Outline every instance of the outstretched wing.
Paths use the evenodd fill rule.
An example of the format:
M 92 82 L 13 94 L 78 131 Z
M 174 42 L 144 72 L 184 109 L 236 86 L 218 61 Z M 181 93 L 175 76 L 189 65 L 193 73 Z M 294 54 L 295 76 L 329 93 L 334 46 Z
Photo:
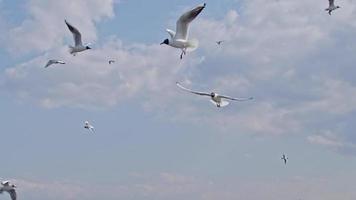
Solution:
M 246 101 L 253 100 L 253 97 L 241 97 L 237 98 L 221 95 L 219 96 L 222 98 L 227 99 L 235 101 Z
M 78 29 L 73 26 L 70 24 L 65 20 L 65 22 L 68 28 L 71 32 L 73 36 L 75 42 L 75 46 L 79 46 L 82 45 L 81 34 Z
M 334 0 L 329 0 L 329 6 L 332 7 L 334 6 Z
M 204 3 L 185 13 L 179 18 L 176 24 L 176 30 L 175 39 L 180 39 L 187 40 L 189 31 L 189 25 L 202 11 L 205 8 L 206 4 L 207 3 Z
M 49 60 L 45 66 L 45 68 L 46 68 L 53 64 L 53 60 Z
M 15 189 L 11 189 L 13 190 L 9 190 L 8 193 L 9 193 L 12 200 L 16 200 L 17 197 Z
M 181 83 L 177 82 L 176 81 L 176 85 L 183 90 L 194 94 L 205 96 L 210 96 L 211 94 L 210 93 L 202 92 L 194 91 L 186 88 L 179 84 Z

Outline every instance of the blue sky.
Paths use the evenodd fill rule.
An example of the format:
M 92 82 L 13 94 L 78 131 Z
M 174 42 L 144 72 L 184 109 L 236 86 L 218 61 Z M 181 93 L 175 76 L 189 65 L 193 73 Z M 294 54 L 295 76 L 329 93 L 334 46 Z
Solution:
M 329 16 L 324 11 L 328 1 L 274 1 L 258 0 L 240 1 L 236 0 L 206 1 L 207 7 L 192 25 L 191 37 L 199 39 L 200 47 L 180 60 L 178 50 L 158 44 L 168 37 L 165 28 L 174 29 L 176 20 L 183 11 L 203 2 L 183 0 L 164 1 L 114 0 L 41 1 L 1 0 L 0 5 L 1 46 L 0 55 L 0 96 L 2 133 L 1 148 L 8 154 L 1 164 L 0 178 L 12 180 L 18 187 L 19 199 L 37 200 L 108 199 L 156 199 L 191 199 L 206 200 L 219 199 L 270 200 L 275 199 L 354 200 L 356 196 L 354 182 L 356 175 L 356 138 L 353 133 L 356 108 L 355 56 L 356 4 L 350 1 L 336 2 L 342 7 Z M 255 101 L 234 103 L 224 109 L 217 109 L 206 99 L 182 92 L 175 85 L 176 80 L 193 89 L 208 91 L 213 90 L 233 96 L 255 96 Z M 72 43 L 72 38 L 64 23 L 65 18 L 81 30 L 84 42 L 90 42 L 94 48 L 75 57 L 69 55 L 67 47 Z M 44 64 L 51 58 L 64 59 L 68 64 L 44 69 Z M 96 134 L 89 134 L 83 127 L 84 120 L 89 120 L 96 128 Z M 289 156 L 289 163 L 285 167 L 280 159 L 283 152 Z M 216 45 L 215 40 L 227 40 L 221 47 Z M 107 65 L 107 59 L 116 59 L 116 64 Z M 10 198 L 6 195 L 1 195 L 2 199 Z

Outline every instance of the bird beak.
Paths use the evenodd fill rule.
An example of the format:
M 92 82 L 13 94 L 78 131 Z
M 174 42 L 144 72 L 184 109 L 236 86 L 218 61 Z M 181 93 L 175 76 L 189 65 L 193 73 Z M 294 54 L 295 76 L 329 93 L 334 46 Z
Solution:
M 165 43 L 163 42 L 161 43 L 159 44 L 162 45 Z

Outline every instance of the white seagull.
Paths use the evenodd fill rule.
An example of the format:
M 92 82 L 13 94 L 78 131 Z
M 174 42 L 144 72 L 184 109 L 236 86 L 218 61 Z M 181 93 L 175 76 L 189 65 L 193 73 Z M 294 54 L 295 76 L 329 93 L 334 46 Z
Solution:
M 329 15 L 331 15 L 332 11 L 336 10 L 337 9 L 341 7 L 339 6 L 335 6 L 334 1 L 334 0 L 329 0 L 329 7 L 324 10 L 328 11 Z
M 184 87 L 178 82 L 176 82 L 176 84 L 177 86 L 185 91 L 195 94 L 203 96 L 207 96 L 211 97 L 211 102 L 218 107 L 218 108 L 227 106 L 229 103 L 229 102 L 224 100 L 224 99 L 236 101 L 246 101 L 254 99 L 252 98 L 254 97 L 244 98 L 235 98 L 223 95 L 220 95 L 214 92 L 209 93 L 207 92 L 200 92 L 191 90 Z
M 68 20 L 65 20 L 65 22 L 68 28 L 71 32 L 73 36 L 75 44 L 75 46 L 70 46 L 70 53 L 75 56 L 78 52 L 80 52 L 90 49 L 92 49 L 87 45 L 84 46 L 82 43 L 81 34 L 78 29 L 73 26 L 66 21 Z
M 225 40 L 219 40 L 221 41 L 216 41 L 217 45 L 221 45 L 224 41 Z
M 9 193 L 12 200 L 16 200 L 16 196 L 17 197 L 15 189 L 17 187 L 13 184 L 9 184 L 11 183 L 8 181 L 4 181 L 2 182 L 1 183 L 0 190 L 0 194 L 4 192 L 8 192 Z
M 94 134 L 94 127 L 87 121 L 85 121 L 85 123 L 84 128 L 89 130 L 93 132 Z
M 46 68 L 53 64 L 66 64 L 64 61 L 51 59 L 52 60 L 49 60 L 45 66 L 45 68 Z
M 115 63 L 115 60 L 109 60 L 108 63 L 111 64 Z
M 182 51 L 180 58 L 182 59 L 184 54 L 186 54 L 187 50 L 191 51 L 195 50 L 198 46 L 199 44 L 198 40 L 192 39 L 194 40 L 188 40 L 189 34 L 189 26 L 192 21 L 200 14 L 205 7 L 207 3 L 204 3 L 187 12 L 181 16 L 178 20 L 176 24 L 176 32 L 173 31 L 169 29 L 165 30 L 169 33 L 171 39 L 165 39 L 160 45 L 165 44 L 175 48 L 181 49 Z
M 287 164 L 287 161 L 288 159 L 284 153 L 281 159 L 284 161 L 284 164 Z

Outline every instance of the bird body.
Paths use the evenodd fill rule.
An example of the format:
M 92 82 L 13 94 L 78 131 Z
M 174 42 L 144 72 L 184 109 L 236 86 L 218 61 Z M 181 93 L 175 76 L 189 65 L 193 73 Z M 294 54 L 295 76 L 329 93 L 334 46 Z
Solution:
M 184 87 L 178 82 L 177 81 L 176 85 L 183 90 L 194 94 L 204 96 L 208 96 L 211 98 L 210 101 L 211 102 L 219 108 L 222 107 L 229 105 L 229 102 L 225 100 L 228 99 L 226 100 L 240 101 L 246 101 L 254 99 L 252 97 L 246 98 L 235 98 L 223 95 L 220 95 L 214 92 L 209 93 L 207 92 L 200 92 L 191 90 Z
M 73 36 L 75 46 L 69 46 L 69 48 L 70 54 L 75 55 L 80 52 L 91 49 L 88 45 L 83 45 L 81 37 L 82 37 L 81 34 L 78 29 L 73 26 L 66 20 L 65 21 L 65 22 L 68 28 L 71 32 Z
M 15 189 L 17 187 L 13 184 L 9 184 L 11 183 L 8 181 L 5 181 L 1 182 L 0 190 L 0 194 L 2 194 L 4 192 L 10 193 L 9 194 L 12 200 L 16 200 L 16 195 L 17 197 Z
M 284 163 L 286 166 L 287 162 L 288 159 L 284 153 L 281 159 L 285 162 Z
M 176 32 L 169 29 L 166 30 L 170 36 L 170 39 L 165 39 L 160 45 L 165 44 L 172 47 L 177 48 L 183 50 L 180 56 L 181 60 L 186 53 L 186 52 L 195 50 L 198 46 L 199 44 L 198 40 L 192 39 L 191 41 L 189 38 L 189 28 L 190 24 L 202 11 L 205 8 L 206 4 L 204 3 L 185 13 L 179 18 L 176 24 Z

